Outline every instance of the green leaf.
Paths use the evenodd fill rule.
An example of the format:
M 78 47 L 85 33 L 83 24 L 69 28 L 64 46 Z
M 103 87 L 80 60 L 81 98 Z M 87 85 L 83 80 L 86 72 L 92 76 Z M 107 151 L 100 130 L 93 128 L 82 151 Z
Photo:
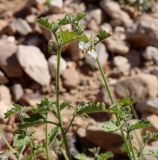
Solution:
M 76 40 L 81 40 L 85 42 L 86 41 L 88 41 L 88 39 L 86 35 L 84 34 L 79 34 L 73 31 L 72 31 L 64 30 L 66 31 L 62 31 L 58 32 L 58 38 L 60 39 L 60 43 L 63 45 Z
M 89 157 L 84 154 L 78 154 L 75 158 L 78 160 L 94 160 L 94 158 Z
M 138 129 L 145 128 L 151 126 L 150 122 L 146 120 L 138 120 L 135 124 L 131 125 L 130 124 L 129 131 L 132 131 Z
M 103 126 L 103 130 L 106 132 L 114 132 L 118 130 L 119 129 L 119 125 L 118 127 L 117 122 L 112 121 L 108 121 L 104 123 Z
M 113 157 L 114 156 L 112 152 L 105 152 L 107 153 L 102 153 L 98 155 L 97 160 L 108 160 L 108 159 Z
M 97 37 L 98 37 L 100 41 L 101 41 L 111 36 L 111 34 L 105 31 L 100 31 L 102 32 L 98 33 Z
M 20 112 L 20 111 L 25 107 L 17 104 L 14 104 L 12 109 L 8 110 L 5 114 L 5 118 L 9 118 L 11 116 Z
M 34 126 L 41 124 L 45 122 L 45 118 L 40 114 L 38 113 L 36 114 L 30 115 L 30 117 L 28 118 L 24 118 L 23 123 L 19 125 L 20 130 L 21 129 L 29 127 Z
M 31 137 L 25 134 L 22 134 L 18 133 L 17 135 L 16 133 L 13 139 L 13 146 L 18 148 L 22 148 L 23 146 L 28 144 L 31 140 Z
M 105 110 L 105 105 L 102 103 L 96 102 L 98 103 L 88 103 L 80 106 L 76 108 L 76 115 L 80 115 L 85 114 L 99 112 L 104 112 Z
M 51 129 L 50 133 L 48 135 L 50 144 L 51 143 L 53 143 L 57 136 L 59 128 L 58 127 L 54 127 L 56 128 Z
M 117 102 L 123 107 L 125 107 L 133 105 L 134 102 L 132 98 L 126 97 L 121 99 Z
M 52 30 L 53 28 L 53 24 L 49 22 L 47 18 L 41 17 L 42 18 L 38 18 L 37 21 L 36 19 L 37 23 L 46 28 L 49 30 Z
M 63 109 L 70 106 L 71 104 L 72 103 L 68 101 L 64 101 L 64 102 L 60 104 L 60 110 L 64 110 Z

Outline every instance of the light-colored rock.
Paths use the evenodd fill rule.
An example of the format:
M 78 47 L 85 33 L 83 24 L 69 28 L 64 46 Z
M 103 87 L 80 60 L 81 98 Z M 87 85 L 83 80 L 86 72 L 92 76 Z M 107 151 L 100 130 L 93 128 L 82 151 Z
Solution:
M 8 112 L 6 111 L 12 108 L 11 101 L 11 95 L 9 90 L 6 86 L 2 85 L 0 85 L 0 118 L 3 119 L 4 119 L 4 113 Z
M 96 52 L 98 56 L 99 61 L 102 66 L 106 64 L 108 57 L 109 56 L 106 49 L 105 45 L 101 42 L 97 44 L 96 47 Z M 94 58 L 88 55 L 86 55 L 85 58 L 86 63 L 92 67 L 93 68 L 98 69 L 99 68 L 97 63 L 96 62 Z
M 121 38 L 117 35 L 112 35 L 112 36 L 105 40 L 106 45 L 108 49 L 109 50 L 113 53 L 116 53 L 121 55 L 125 55 L 129 52 L 129 48 L 127 44 L 124 40 L 120 39 Z
M 144 51 L 143 56 L 146 60 L 153 61 L 157 64 L 158 64 L 158 48 L 150 46 L 149 46 L 145 49 L 145 53 Z
M 147 98 L 148 97 L 153 97 L 157 96 L 158 92 L 158 81 L 157 77 L 154 76 L 149 74 L 138 74 L 138 75 L 123 79 L 118 81 L 114 86 L 114 92 L 117 98 L 118 97 L 132 97 L 138 102 Z
M 17 60 L 16 56 L 17 46 L 15 44 L 11 43 L 10 42 L 5 40 L 1 40 L 0 43 L 0 66 L 4 72 L 5 72 L 8 77 L 20 77 L 22 74 L 22 70 Z
M 64 87 L 68 89 L 71 89 L 76 88 L 76 87 L 79 83 L 80 82 L 79 75 L 79 74 L 75 68 L 70 68 L 66 69 L 62 74 L 63 82 Z
M 53 13 L 56 13 L 60 12 L 61 8 L 62 10 L 63 4 L 63 0 L 50 0 L 49 3 L 51 10 Z
M 21 84 L 14 84 L 12 87 L 12 92 L 14 100 L 16 101 L 21 100 L 19 99 L 23 96 L 24 92 L 22 87 Z
M 152 71 L 151 69 L 151 74 L 156 75 L 154 76 L 158 77 L 158 67 L 154 68 Z
M 110 0 L 103 0 L 100 2 L 100 6 L 104 11 L 104 12 L 108 14 L 112 19 L 120 21 L 125 27 L 129 27 L 133 25 L 133 22 L 129 15 L 124 11 L 122 10 L 121 9 L 118 3 Z
M 9 80 L 8 79 L 1 70 L 0 72 L 0 84 L 4 84 L 8 83 Z
M 156 97 L 152 97 L 154 98 L 150 98 L 146 100 L 142 101 L 141 102 L 136 104 L 136 106 L 137 110 L 138 110 L 142 113 L 146 112 L 150 112 L 156 114 L 158 114 L 158 98 Z
M 130 65 L 127 58 L 121 56 L 118 56 L 114 57 L 113 63 L 115 67 L 114 70 L 115 73 L 120 74 L 128 75 L 130 69 Z
M 102 21 L 102 13 L 101 9 L 93 9 L 95 10 L 91 10 L 91 12 L 89 14 L 92 20 L 93 19 L 96 21 L 97 25 L 100 25 Z
M 50 76 L 49 70 L 48 68 L 48 64 L 44 55 L 40 50 L 40 49 L 34 46 L 29 46 L 19 45 L 17 55 L 18 60 L 21 66 L 28 75 L 35 81 L 41 85 L 46 86 L 44 85 L 49 85 L 51 77 Z
M 11 32 L 13 33 L 17 32 L 22 35 L 25 36 L 33 31 L 32 30 L 32 29 L 29 25 L 25 20 L 18 18 L 20 19 L 16 19 L 12 21 L 14 22 L 11 22 L 10 27 Z
M 56 55 L 52 55 L 49 59 L 48 62 L 50 73 L 52 78 L 55 78 L 56 74 L 57 66 L 57 56 Z M 67 65 L 66 61 L 61 57 L 60 64 L 60 73 L 61 73 L 66 69 Z
M 145 46 L 143 47 L 151 45 L 152 46 L 158 47 L 158 32 L 157 28 L 158 24 L 158 18 L 155 16 L 144 14 L 138 18 L 136 22 L 133 26 L 131 30 L 129 30 L 128 36 L 128 40 L 132 43 L 133 43 L 138 46 Z
M 146 118 L 150 123 L 151 125 L 152 126 L 145 129 L 152 132 L 158 132 L 158 116 L 154 114 L 149 116 Z
M 110 32 L 111 33 L 113 29 L 112 30 L 112 26 L 108 23 L 103 23 L 100 27 L 102 31 Z

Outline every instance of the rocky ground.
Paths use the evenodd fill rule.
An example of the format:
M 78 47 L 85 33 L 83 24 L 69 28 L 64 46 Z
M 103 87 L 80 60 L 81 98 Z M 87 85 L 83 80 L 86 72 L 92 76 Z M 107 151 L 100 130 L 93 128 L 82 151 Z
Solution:
M 109 0 L 92 1 L 88 0 L 84 1 L 80 0 L 55 0 L 48 4 L 46 0 L 16 0 L 12 1 L 8 0 L 0 0 L 0 113 L 1 125 L 5 127 L 6 137 L 11 144 L 12 142 L 13 133 L 16 127 L 15 118 L 4 120 L 4 113 L 11 108 L 11 103 L 17 103 L 25 105 L 34 105 L 38 102 L 45 96 L 55 99 L 55 81 L 56 61 L 56 55 L 49 55 L 47 48 L 47 42 L 51 39 L 52 35 L 46 30 L 42 28 L 35 22 L 36 18 L 43 16 L 47 16 L 50 21 L 54 21 L 64 16 L 65 13 L 72 13 L 87 12 L 87 17 L 83 22 L 87 34 L 95 35 L 98 31 L 103 30 L 108 32 L 112 32 L 112 36 L 103 42 L 98 44 L 96 48 L 100 61 L 106 72 L 109 78 L 109 82 L 114 96 L 117 98 L 128 96 L 133 97 L 135 101 L 135 108 L 139 117 L 146 118 L 152 123 L 152 127 L 147 130 L 158 131 L 158 50 L 158 5 L 156 1 L 151 13 L 145 13 L 127 5 L 119 5 L 117 2 Z M 93 101 L 103 101 L 108 105 L 110 101 L 103 91 L 97 65 L 88 57 L 84 57 L 78 47 L 78 42 L 74 42 L 63 49 L 61 64 L 61 99 L 71 101 L 76 104 Z M 103 113 L 92 114 L 90 119 L 77 118 L 74 122 L 73 126 L 70 131 L 70 141 L 73 152 L 86 151 L 88 147 L 98 146 L 104 151 L 110 150 L 122 156 L 120 149 L 122 145 L 122 137 L 118 134 L 111 134 L 103 132 L 97 123 L 109 119 L 110 116 Z M 64 122 L 68 123 L 71 116 L 71 110 L 66 110 L 63 114 Z M 38 126 L 37 136 L 42 139 L 44 128 Z M 158 142 L 156 141 L 146 146 L 154 149 L 158 147 Z M 137 134 L 140 141 L 144 131 L 138 130 Z M 1 151 L 5 145 L 1 139 L 0 146 Z M 139 147 L 138 141 L 134 139 L 135 147 Z M 146 157 L 147 160 L 151 160 L 151 157 Z

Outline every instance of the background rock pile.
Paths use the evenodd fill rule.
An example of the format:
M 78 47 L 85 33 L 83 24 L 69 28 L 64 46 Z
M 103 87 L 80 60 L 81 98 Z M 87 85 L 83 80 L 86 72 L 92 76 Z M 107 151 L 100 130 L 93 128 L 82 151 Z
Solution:
M 4 120 L 4 113 L 10 108 L 12 103 L 17 103 L 25 105 L 34 105 L 38 102 L 45 96 L 55 99 L 55 87 L 56 55 L 49 54 L 47 48 L 47 42 L 54 36 L 49 32 L 41 27 L 35 22 L 36 18 L 43 16 L 47 16 L 50 21 L 54 21 L 64 16 L 65 13 L 73 13 L 86 12 L 87 16 L 83 23 L 87 34 L 95 35 L 98 31 L 103 30 L 108 32 L 112 32 L 112 36 L 103 42 L 98 44 L 96 48 L 100 61 L 105 70 L 108 75 L 112 90 L 115 97 L 119 98 L 127 96 L 133 97 L 135 101 L 135 108 L 139 116 L 148 119 L 153 125 L 149 130 L 158 131 L 158 73 L 158 3 L 156 0 L 151 13 L 142 12 L 130 6 L 122 5 L 115 1 L 109 0 L 92 1 L 88 0 L 84 1 L 80 0 L 53 0 L 48 3 L 47 0 L 16 0 L 12 1 L 6 0 L 0 0 L 0 114 L 1 124 L 6 126 L 6 136 L 11 143 L 13 132 L 16 127 L 15 118 L 11 120 Z M 95 62 L 89 57 L 84 57 L 78 47 L 78 42 L 74 42 L 65 47 L 62 53 L 61 66 L 61 99 L 71 101 L 75 104 L 92 101 L 104 101 L 108 106 L 109 100 L 103 92 L 103 89 L 98 72 L 98 68 Z M 95 127 L 97 122 L 102 121 L 111 117 L 103 113 L 99 113 L 90 116 L 94 119 L 86 120 L 78 118 L 75 121 L 71 131 L 75 136 L 79 137 L 79 141 L 82 151 L 87 147 L 98 146 L 105 151 L 110 150 L 120 154 L 120 148 L 122 144 L 122 140 L 119 134 L 111 134 L 103 132 L 99 127 Z M 63 112 L 65 123 L 69 122 L 71 110 Z M 158 148 L 158 142 L 153 142 L 148 147 Z M 144 131 L 137 131 L 140 139 Z M 1 141 L 0 149 L 4 147 Z M 39 128 L 42 134 L 43 128 Z M 65 26 L 70 28 L 73 26 Z M 136 144 L 137 148 L 140 145 Z M 85 142 L 87 145 L 85 148 Z

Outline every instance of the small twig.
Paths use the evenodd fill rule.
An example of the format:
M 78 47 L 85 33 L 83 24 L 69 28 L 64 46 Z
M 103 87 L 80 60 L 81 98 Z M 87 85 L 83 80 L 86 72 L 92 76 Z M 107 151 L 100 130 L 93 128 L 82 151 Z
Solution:
M 77 115 L 73 115 L 73 116 L 68 126 L 65 131 L 65 135 L 66 135 L 72 123 L 76 116 Z

